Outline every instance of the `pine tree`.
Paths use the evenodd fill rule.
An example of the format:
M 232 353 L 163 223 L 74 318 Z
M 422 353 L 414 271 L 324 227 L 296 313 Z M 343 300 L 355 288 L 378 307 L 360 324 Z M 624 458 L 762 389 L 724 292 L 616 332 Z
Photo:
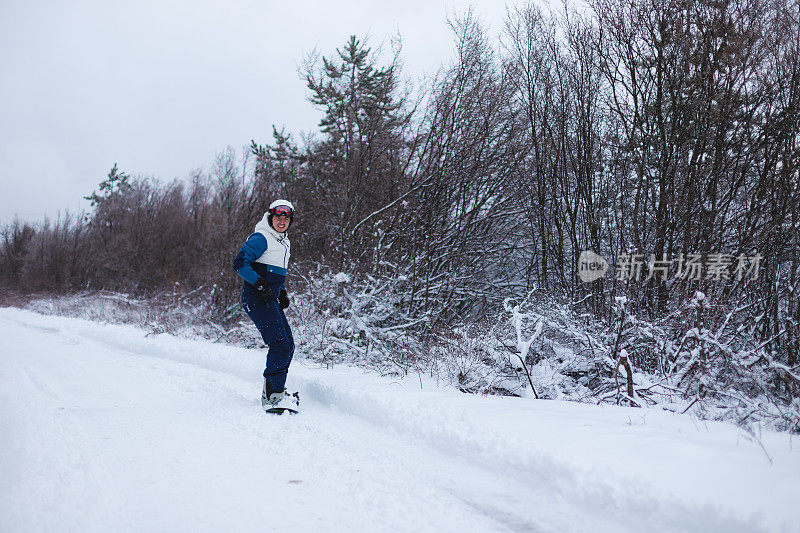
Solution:
M 319 124 L 322 139 L 311 147 L 309 155 L 310 171 L 317 191 L 338 219 L 333 226 L 335 233 L 331 235 L 340 260 L 344 260 L 353 249 L 368 249 L 362 245 L 377 234 L 365 227 L 355 234 L 351 230 L 362 218 L 383 206 L 387 198 L 395 197 L 402 183 L 404 166 L 401 162 L 405 153 L 403 130 L 410 117 L 404 111 L 404 99 L 399 93 L 399 61 L 397 53 L 387 66 L 377 67 L 379 53 L 374 52 L 355 36 L 351 36 L 343 48 L 338 49 L 336 58 L 309 59 L 306 64 L 305 77 L 310 92 L 309 100 L 325 113 Z

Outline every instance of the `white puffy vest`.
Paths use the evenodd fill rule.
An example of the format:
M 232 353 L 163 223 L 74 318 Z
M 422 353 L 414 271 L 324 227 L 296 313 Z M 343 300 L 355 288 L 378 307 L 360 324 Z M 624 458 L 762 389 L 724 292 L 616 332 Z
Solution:
M 290 255 L 290 242 L 287 233 L 279 233 L 270 226 L 267 213 L 259 223 L 255 226 L 255 232 L 260 233 L 265 236 L 267 243 L 267 250 L 258 258 L 254 261 L 256 262 L 283 269 L 283 272 L 277 272 L 285 275 L 288 267 Z

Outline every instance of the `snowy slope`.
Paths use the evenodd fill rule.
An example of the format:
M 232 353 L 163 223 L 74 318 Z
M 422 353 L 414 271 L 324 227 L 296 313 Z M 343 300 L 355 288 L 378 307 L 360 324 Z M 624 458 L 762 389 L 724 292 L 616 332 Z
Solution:
M 349 368 L 325 369 L 310 366 L 299 353 L 288 384 L 301 392 L 303 414 L 278 418 L 261 413 L 258 397 L 264 352 L 169 336 L 148 336 L 143 330 L 0 308 L 0 531 L 411 531 L 800 531 L 800 445 L 785 434 L 763 433 L 758 444 L 734 426 L 656 411 L 511 398 L 469 396 L 437 385 L 415 375 L 405 380 L 382 378 Z

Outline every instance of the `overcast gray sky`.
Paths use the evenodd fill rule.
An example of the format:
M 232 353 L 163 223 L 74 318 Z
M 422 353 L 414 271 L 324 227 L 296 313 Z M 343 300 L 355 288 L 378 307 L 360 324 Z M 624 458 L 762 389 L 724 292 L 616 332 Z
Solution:
M 405 73 L 415 78 L 435 71 L 442 62 L 452 58 L 452 36 L 444 21 L 448 14 L 464 12 L 472 4 L 476 14 L 496 32 L 501 27 L 506 5 L 503 0 L 312 1 L 230 0 L 215 2 L 194 0 L 68 1 L 0 0 L 0 225 L 16 216 L 34 222 L 68 209 L 74 213 L 89 207 L 82 197 L 92 192 L 114 163 L 129 174 L 151 176 L 166 180 L 185 177 L 192 169 L 208 168 L 216 153 L 230 145 L 238 149 L 253 140 L 269 142 L 272 123 L 295 132 L 315 130 L 319 115 L 306 100 L 306 88 L 296 72 L 305 55 L 315 48 L 325 55 L 344 44 L 349 35 L 368 35 L 373 46 L 394 33 L 402 36 Z

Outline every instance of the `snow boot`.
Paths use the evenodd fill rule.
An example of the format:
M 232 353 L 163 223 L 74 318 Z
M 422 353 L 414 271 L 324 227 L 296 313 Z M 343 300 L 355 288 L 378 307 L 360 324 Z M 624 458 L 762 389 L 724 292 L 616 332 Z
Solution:
M 291 410 L 299 406 L 299 392 L 290 393 L 286 390 L 279 392 L 272 392 L 265 377 L 261 400 L 262 406 L 265 410 L 283 409 L 287 409 Z

